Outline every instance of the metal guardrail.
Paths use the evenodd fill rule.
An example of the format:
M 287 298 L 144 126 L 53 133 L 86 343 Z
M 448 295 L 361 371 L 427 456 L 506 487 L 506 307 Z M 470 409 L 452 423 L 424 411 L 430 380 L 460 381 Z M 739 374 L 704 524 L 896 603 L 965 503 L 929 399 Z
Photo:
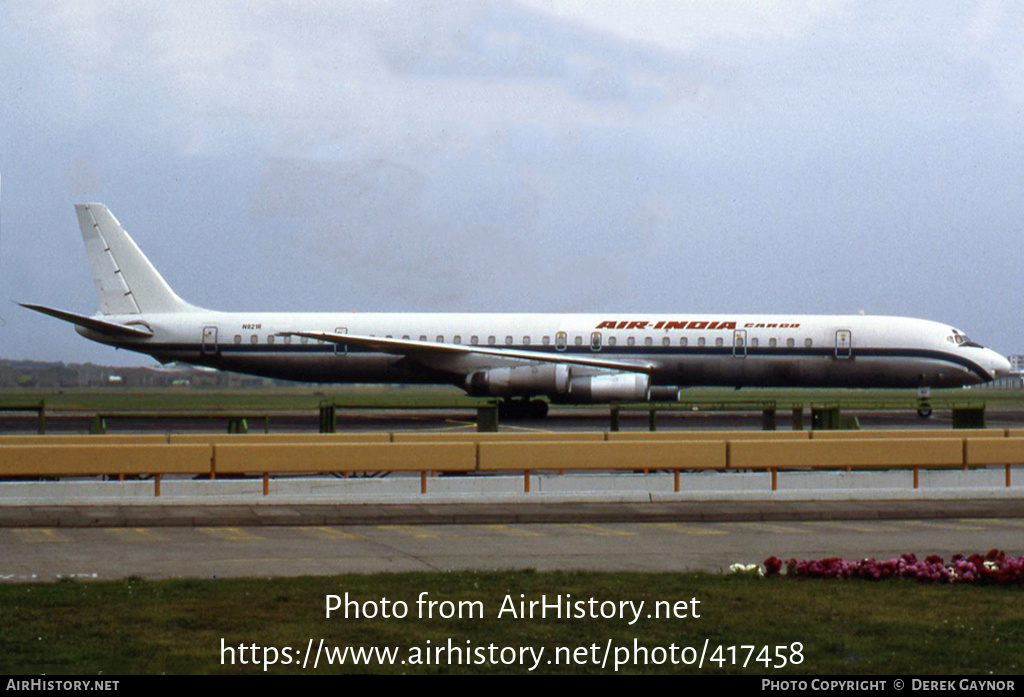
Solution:
M 812 429 L 856 428 L 855 417 L 844 416 L 843 411 L 883 410 L 952 410 L 954 428 L 984 428 L 986 407 L 1002 405 L 1024 406 L 1024 400 L 992 400 L 989 395 L 963 394 L 959 391 L 952 394 L 935 394 L 925 397 L 906 395 L 853 394 L 835 399 L 823 399 L 805 394 L 770 398 L 724 397 L 720 394 L 685 398 L 679 402 L 614 403 L 609 405 L 550 405 L 552 409 L 608 409 L 611 431 L 619 431 L 621 414 L 633 412 L 648 413 L 649 431 L 657 430 L 657 416 L 663 413 L 761 411 L 763 430 L 775 430 L 778 411 L 791 411 L 794 430 L 803 430 L 805 412 L 809 411 Z M 420 410 L 449 410 L 476 411 L 477 431 L 492 432 L 498 431 L 500 400 L 494 398 L 467 398 L 416 404 L 336 399 L 322 399 L 319 403 L 319 431 L 325 433 L 335 432 L 338 411 L 361 410 L 411 411 Z M 134 411 L 75 406 L 69 410 L 92 415 L 94 433 L 104 433 L 110 419 L 170 419 L 181 418 L 224 419 L 228 421 L 228 432 L 247 432 L 249 420 L 263 420 L 264 431 L 269 430 L 269 411 L 258 405 L 254 409 L 231 407 L 220 410 L 178 410 L 167 412 L 149 409 Z M 0 411 L 35 411 L 37 415 L 39 433 L 45 433 L 48 406 L 44 400 L 13 399 L 0 404 Z M 279 408 L 285 412 L 308 412 L 311 406 Z M 260 399 L 251 404 L 260 405 Z
M 227 421 L 227 433 L 248 434 L 248 424 L 250 420 L 263 422 L 264 433 L 269 433 L 269 414 L 265 413 L 212 411 L 204 412 L 194 411 L 182 412 L 160 411 L 117 411 L 115 412 L 97 412 L 93 418 L 90 428 L 90 433 L 97 434 L 107 434 L 107 421 L 118 419 L 123 420 L 133 419 L 142 420 L 206 420 Z
M 44 399 L 40 401 L 27 403 L 20 401 L 16 403 L 0 403 L 0 413 L 5 412 L 36 412 L 37 416 L 37 432 L 40 434 L 46 434 L 46 404 Z

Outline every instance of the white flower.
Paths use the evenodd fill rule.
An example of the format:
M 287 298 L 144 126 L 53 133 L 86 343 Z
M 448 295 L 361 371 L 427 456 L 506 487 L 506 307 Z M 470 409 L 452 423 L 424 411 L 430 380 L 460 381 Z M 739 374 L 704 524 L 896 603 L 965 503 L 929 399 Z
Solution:
M 759 576 L 763 576 L 764 573 L 760 566 L 756 564 L 748 564 L 734 563 L 729 568 L 730 573 L 742 573 L 751 574 L 755 573 Z

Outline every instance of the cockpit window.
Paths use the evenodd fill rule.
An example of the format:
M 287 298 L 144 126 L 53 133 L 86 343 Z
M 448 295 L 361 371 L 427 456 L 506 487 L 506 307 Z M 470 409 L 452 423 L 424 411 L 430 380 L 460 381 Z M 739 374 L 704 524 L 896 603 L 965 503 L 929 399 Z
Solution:
M 949 342 L 961 347 L 965 347 L 984 348 L 981 345 L 969 339 L 969 337 L 955 328 L 950 330 L 951 334 L 945 339 Z

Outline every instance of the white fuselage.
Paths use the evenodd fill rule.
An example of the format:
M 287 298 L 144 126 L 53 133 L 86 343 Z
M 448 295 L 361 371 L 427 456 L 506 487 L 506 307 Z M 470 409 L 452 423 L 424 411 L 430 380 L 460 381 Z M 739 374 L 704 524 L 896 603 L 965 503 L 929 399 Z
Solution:
M 652 363 L 651 384 L 660 385 L 887 387 L 949 387 L 982 383 L 1010 370 L 1006 359 L 994 351 L 967 342 L 958 343 L 961 334 L 945 324 L 911 318 L 855 315 L 850 316 L 677 314 L 671 315 L 612 313 L 602 314 L 282 313 L 198 311 L 194 313 L 106 316 L 106 320 L 127 324 L 143 322 L 154 334 L 148 338 L 117 339 L 80 329 L 88 338 L 152 355 L 162 361 L 177 361 L 271 377 L 320 382 L 416 382 L 462 384 L 473 371 L 522 365 L 524 361 L 483 354 L 445 355 L 418 352 L 383 352 L 282 334 L 301 331 L 370 336 L 409 341 L 527 351 L 556 360 L 560 357 L 592 357 Z M 573 375 L 594 375 L 608 370 L 573 364 Z

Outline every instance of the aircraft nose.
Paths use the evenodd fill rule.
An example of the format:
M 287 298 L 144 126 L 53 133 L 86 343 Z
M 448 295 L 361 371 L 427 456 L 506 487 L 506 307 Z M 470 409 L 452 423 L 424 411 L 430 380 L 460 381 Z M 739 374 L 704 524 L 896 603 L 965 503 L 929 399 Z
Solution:
M 996 379 L 1007 376 L 1012 372 L 1012 368 L 1011 364 L 1007 358 L 992 350 L 991 362 L 990 363 L 993 376 Z

